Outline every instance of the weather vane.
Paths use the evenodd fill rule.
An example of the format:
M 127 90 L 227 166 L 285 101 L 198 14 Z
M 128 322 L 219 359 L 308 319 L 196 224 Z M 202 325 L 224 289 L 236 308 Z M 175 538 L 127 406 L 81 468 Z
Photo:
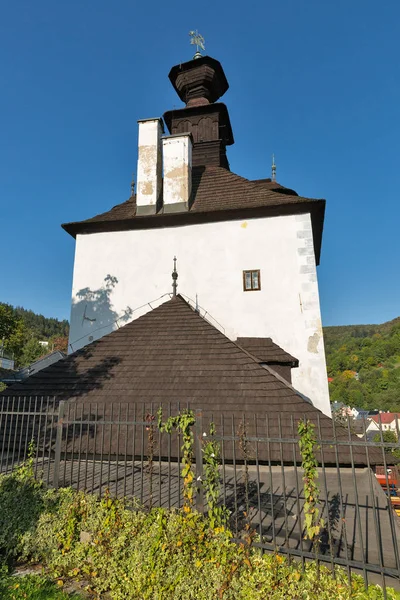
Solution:
M 205 41 L 203 36 L 196 31 L 190 31 L 188 35 L 192 38 L 190 42 L 192 45 L 196 45 L 196 52 L 193 58 L 196 59 L 202 57 L 199 48 L 204 51 L 205 51 Z

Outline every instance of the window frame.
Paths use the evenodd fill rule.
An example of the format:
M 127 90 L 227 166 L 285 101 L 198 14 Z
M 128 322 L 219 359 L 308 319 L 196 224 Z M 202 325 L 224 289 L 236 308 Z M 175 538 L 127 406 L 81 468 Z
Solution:
M 261 282 L 260 269 L 253 269 L 249 270 L 243 270 L 243 291 L 247 292 L 254 291 L 261 291 Z M 246 287 L 246 274 L 247 274 L 250 273 L 251 282 L 251 286 L 250 288 Z M 253 274 L 254 274 L 257 273 L 258 281 L 258 287 L 253 287 Z

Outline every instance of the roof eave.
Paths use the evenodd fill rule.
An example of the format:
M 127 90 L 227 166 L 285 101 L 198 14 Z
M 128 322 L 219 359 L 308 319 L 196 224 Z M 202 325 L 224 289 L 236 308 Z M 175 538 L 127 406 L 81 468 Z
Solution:
M 74 238 L 79 234 L 89 234 L 93 233 L 123 231 L 138 229 L 163 228 L 174 226 L 255 218 L 260 218 L 266 216 L 281 216 L 285 215 L 310 213 L 311 215 L 316 265 L 320 262 L 321 245 L 326 202 L 322 199 L 293 203 L 288 203 L 276 205 L 197 212 L 195 210 L 177 213 L 136 216 L 119 220 L 103 220 L 72 222 L 62 224 L 62 228 Z

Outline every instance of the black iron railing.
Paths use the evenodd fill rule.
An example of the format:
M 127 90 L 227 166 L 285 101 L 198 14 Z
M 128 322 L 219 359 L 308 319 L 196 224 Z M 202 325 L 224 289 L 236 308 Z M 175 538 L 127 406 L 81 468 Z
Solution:
M 294 560 L 317 560 L 331 567 L 340 566 L 363 575 L 365 581 L 398 587 L 400 579 L 399 524 L 396 508 L 400 503 L 397 491 L 400 483 L 395 452 L 400 446 L 397 442 L 385 443 L 382 423 L 378 423 L 379 441 L 368 441 L 368 422 L 363 422 L 363 432 L 357 438 L 350 422 L 338 426 L 333 422 L 329 433 L 322 429 L 319 417 L 315 420 L 316 452 L 318 463 L 319 510 L 324 523 L 318 543 L 305 537 L 305 499 L 297 423 L 292 416 L 244 415 L 240 419 L 228 414 L 217 419 L 215 438 L 219 443 L 220 502 L 230 510 L 230 524 L 236 541 L 243 540 L 243 532 L 253 531 L 252 543 L 269 552 L 279 552 Z M 182 505 L 181 450 L 182 439 L 178 432 L 162 433 L 157 425 L 157 405 L 106 402 L 102 404 L 59 401 L 55 398 L 33 397 L 4 397 L 0 402 L 0 469 L 3 474 L 9 473 L 27 458 L 30 446 L 34 454 L 35 474 L 51 487 L 68 486 L 102 496 L 107 489 L 113 495 L 134 497 L 142 508 L 157 506 L 176 509 Z M 193 448 L 197 511 L 208 511 L 203 491 L 204 470 L 203 448 L 209 437 L 211 415 L 196 409 L 193 430 Z M 176 403 L 164 403 L 163 418 L 177 414 L 184 408 Z

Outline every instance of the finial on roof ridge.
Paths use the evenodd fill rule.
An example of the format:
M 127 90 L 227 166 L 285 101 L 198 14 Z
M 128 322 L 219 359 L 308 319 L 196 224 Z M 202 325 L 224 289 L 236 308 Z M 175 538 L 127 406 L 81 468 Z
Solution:
M 272 169 L 271 167 L 272 174 L 271 179 L 272 181 L 276 181 L 276 171 L 275 156 L 276 155 L 272 154 Z
M 176 297 L 177 293 L 177 289 L 178 283 L 177 285 L 178 273 L 176 267 L 176 263 L 177 259 L 175 255 L 174 257 L 174 269 L 172 273 L 172 277 L 173 281 L 172 285 L 173 291 L 173 297 Z

